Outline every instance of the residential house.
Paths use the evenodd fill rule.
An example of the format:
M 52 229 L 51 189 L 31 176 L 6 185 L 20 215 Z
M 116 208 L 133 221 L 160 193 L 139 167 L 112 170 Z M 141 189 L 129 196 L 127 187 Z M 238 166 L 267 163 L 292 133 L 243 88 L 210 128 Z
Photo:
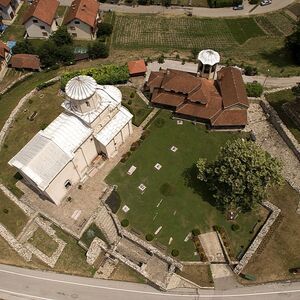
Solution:
M 57 0 L 34 0 L 28 9 L 25 13 L 23 21 L 23 25 L 25 26 L 26 31 L 26 35 L 28 38 L 43 39 L 47 39 L 51 34 L 53 32 L 57 30 L 56 13 L 59 3 Z
M 68 10 L 65 16 L 63 24 L 67 26 L 67 29 L 74 39 L 85 40 L 92 40 L 96 39 L 96 35 L 98 22 L 99 18 L 99 3 L 95 0 L 74 0 Z
M 3 67 L 7 65 L 7 63 L 9 60 L 11 56 L 9 47 L 1 41 L 0 42 L 0 69 L 1 71 Z
M 0 0 L 0 16 L 4 19 L 10 20 L 13 19 L 16 13 L 16 11 L 20 4 L 21 0 Z

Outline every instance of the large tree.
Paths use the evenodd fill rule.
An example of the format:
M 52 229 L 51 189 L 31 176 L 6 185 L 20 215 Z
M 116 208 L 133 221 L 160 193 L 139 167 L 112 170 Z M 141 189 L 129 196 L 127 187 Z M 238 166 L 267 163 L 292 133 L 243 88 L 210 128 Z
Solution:
M 215 200 L 217 207 L 223 210 L 240 208 L 244 211 L 249 211 L 257 203 L 259 203 L 266 198 L 266 191 L 269 186 L 280 184 L 283 180 L 281 174 L 282 167 L 280 162 L 276 159 L 272 157 L 253 142 L 242 139 L 227 142 L 225 146 L 221 148 L 220 152 L 216 160 L 210 163 L 204 159 L 200 158 L 197 163 L 198 172 L 198 179 L 207 182 Z
M 295 31 L 296 32 L 294 32 L 286 38 L 285 42 L 285 46 L 286 48 L 291 54 L 296 64 L 300 65 L 300 23 L 299 21 Z

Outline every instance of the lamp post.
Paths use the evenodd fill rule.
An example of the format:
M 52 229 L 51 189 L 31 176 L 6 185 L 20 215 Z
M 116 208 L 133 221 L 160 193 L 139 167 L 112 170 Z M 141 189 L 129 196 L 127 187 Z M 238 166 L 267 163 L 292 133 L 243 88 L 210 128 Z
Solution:
M 267 74 L 263 83 L 263 89 L 265 85 L 268 77 L 269 75 L 269 71 L 271 70 L 267 69 Z

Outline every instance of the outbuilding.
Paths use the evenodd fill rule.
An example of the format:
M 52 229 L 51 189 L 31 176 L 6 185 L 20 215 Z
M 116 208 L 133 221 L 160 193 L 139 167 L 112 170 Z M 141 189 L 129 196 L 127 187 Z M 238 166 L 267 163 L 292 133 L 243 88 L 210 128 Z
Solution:
M 140 60 L 129 61 L 128 63 L 127 63 L 130 76 L 144 76 L 147 70 L 147 68 L 144 60 L 142 59 Z

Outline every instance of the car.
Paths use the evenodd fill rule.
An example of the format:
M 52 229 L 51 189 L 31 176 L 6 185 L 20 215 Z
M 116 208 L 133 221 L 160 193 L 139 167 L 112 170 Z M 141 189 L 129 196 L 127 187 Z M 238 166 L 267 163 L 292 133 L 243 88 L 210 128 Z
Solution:
M 261 6 L 264 6 L 272 4 L 272 0 L 262 0 L 260 3 Z
M 234 5 L 233 10 L 243 10 L 244 9 L 244 5 L 242 4 L 240 4 L 235 6 Z

